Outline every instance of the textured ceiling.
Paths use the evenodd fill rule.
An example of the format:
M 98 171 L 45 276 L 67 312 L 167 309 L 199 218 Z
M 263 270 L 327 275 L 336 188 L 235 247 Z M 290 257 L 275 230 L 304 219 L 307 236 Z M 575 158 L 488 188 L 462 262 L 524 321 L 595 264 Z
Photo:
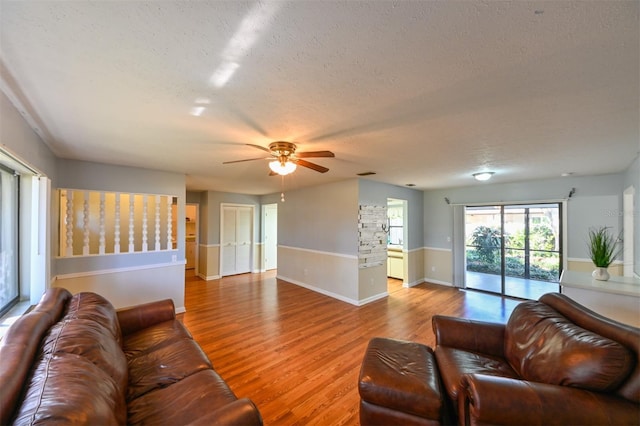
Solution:
M 0 1 L 0 6 L 0 60 L 3 91 L 16 103 L 52 150 L 61 157 L 186 173 L 188 189 L 264 194 L 281 191 L 282 180 L 269 176 L 266 160 L 223 165 L 223 161 L 260 157 L 264 153 L 245 144 L 267 145 L 274 140 L 295 141 L 299 150 L 332 150 L 337 157 L 313 160 L 331 169 L 326 175 L 302 168 L 284 179 L 286 189 L 356 177 L 357 173 L 371 171 L 378 173 L 366 178 L 397 185 L 414 184 L 420 189 L 473 185 L 472 172 L 493 170 L 495 183 L 557 177 L 569 171 L 577 176 L 621 172 L 639 153 L 640 36 L 639 1 L 446 1 L 295 1 L 291 2 L 187 1 Z

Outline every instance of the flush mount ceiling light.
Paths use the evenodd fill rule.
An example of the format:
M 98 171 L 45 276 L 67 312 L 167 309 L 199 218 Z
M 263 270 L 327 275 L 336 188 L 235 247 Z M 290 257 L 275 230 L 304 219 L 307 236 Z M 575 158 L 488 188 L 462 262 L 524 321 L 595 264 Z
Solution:
M 486 181 L 490 179 L 493 176 L 494 172 L 480 172 L 478 173 L 474 173 L 473 176 L 476 180 L 481 181 Z
M 296 164 L 290 161 L 271 161 L 269 164 L 270 169 L 275 173 L 281 175 L 288 175 L 296 170 Z

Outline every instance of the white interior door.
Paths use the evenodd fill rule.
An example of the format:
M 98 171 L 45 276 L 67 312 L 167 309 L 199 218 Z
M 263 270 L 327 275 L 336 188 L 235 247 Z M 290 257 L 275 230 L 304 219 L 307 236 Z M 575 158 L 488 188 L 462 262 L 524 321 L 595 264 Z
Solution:
M 235 274 L 236 256 L 236 248 L 237 244 L 236 235 L 236 209 L 233 207 L 225 207 L 222 208 L 222 230 L 221 235 L 222 239 L 221 244 L 221 276 L 230 275 Z
M 238 207 L 236 211 L 236 274 L 251 272 L 252 233 L 252 208 L 248 207 Z
M 277 269 L 277 204 L 270 204 L 265 206 L 264 217 L 264 270 Z
M 222 215 L 221 220 L 221 276 L 231 275 L 251 272 L 252 253 L 253 241 L 252 237 L 253 233 L 253 206 L 243 206 L 223 205 L 221 211 Z

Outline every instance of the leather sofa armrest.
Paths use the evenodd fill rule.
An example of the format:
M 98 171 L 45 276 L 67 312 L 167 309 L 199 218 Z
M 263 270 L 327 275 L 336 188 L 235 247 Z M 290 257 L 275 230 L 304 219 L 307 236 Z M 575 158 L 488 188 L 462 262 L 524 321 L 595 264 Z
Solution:
M 118 318 L 123 336 L 130 334 L 158 323 L 175 319 L 175 308 L 172 299 L 164 299 L 166 300 L 156 301 L 121 309 L 117 311 Z
M 640 406 L 614 394 L 603 394 L 566 386 L 560 386 L 501 377 L 478 374 L 463 375 L 461 392 L 458 401 L 458 411 L 460 418 L 460 424 L 471 425 L 496 425 L 517 424 L 521 425 L 562 424 L 599 425 L 605 424 L 628 425 L 637 424 L 640 414 Z
M 209 426 L 214 425 L 227 426 L 263 426 L 263 420 L 259 411 L 253 402 L 247 398 L 243 398 L 232 402 L 214 411 L 208 413 L 189 425 L 198 425 Z
M 469 351 L 504 357 L 504 348 L 505 324 L 485 322 L 461 318 L 438 315 L 432 317 L 432 325 L 436 340 L 437 346 L 446 346 Z

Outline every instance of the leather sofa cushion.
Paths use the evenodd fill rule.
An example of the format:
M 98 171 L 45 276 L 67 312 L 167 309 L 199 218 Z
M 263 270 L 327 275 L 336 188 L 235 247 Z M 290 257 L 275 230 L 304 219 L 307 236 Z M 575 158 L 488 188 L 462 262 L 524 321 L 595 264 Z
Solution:
M 129 385 L 127 395 L 127 401 L 129 402 L 149 392 L 166 387 L 202 370 L 213 368 L 208 358 L 197 343 L 192 339 L 191 335 L 181 322 L 173 320 L 162 322 L 138 332 L 130 334 L 124 337 L 124 350 L 129 368 Z
M 122 338 L 116 312 L 112 304 L 99 294 L 85 292 L 74 295 L 68 303 L 66 312 L 62 320 L 52 327 L 44 340 L 43 353 L 65 352 L 83 356 L 107 373 L 115 382 L 119 390 L 121 390 L 123 403 L 128 380 L 128 369 L 126 357 L 121 347 L 122 343 Z
M 437 362 L 439 371 L 445 388 L 451 400 L 456 401 L 458 397 L 462 384 L 462 379 L 465 374 L 481 374 L 511 378 L 518 378 L 518 375 L 503 358 L 444 346 L 438 346 L 435 350 L 435 355 Z
M 631 352 L 619 343 L 579 327 L 552 308 L 540 302 L 533 301 L 521 303 L 514 310 L 507 324 L 505 334 L 505 355 L 513 368 L 517 372 L 526 380 L 558 385 L 571 386 L 596 391 L 606 392 L 616 389 L 628 375 L 634 364 Z
M 191 339 L 192 337 L 188 330 L 178 321 L 172 320 L 170 321 L 164 321 L 137 332 L 132 333 L 124 337 L 123 345 L 123 349 L 128 360 L 129 359 L 154 350 L 159 347 L 173 340 L 181 338 L 186 338 Z
M 52 325 L 61 318 L 67 302 L 72 296 L 67 290 L 60 288 L 51 289 L 43 295 L 38 305 L 30 312 L 18 318 L 8 330 L 0 341 L 0 424 L 7 424 L 14 413 L 19 403 L 25 380 L 39 354 L 42 339 Z
M 29 377 L 24 398 L 13 420 L 13 425 L 54 424 L 62 424 L 113 425 L 126 423 L 126 406 L 122 407 L 121 400 L 122 393 L 108 374 L 85 357 L 61 352 L 53 355 L 47 355 L 37 363 L 32 375 Z
M 115 340 L 118 346 L 122 347 L 122 335 L 116 311 L 111 303 L 103 297 L 98 294 L 87 292 L 83 292 L 74 295 L 68 303 L 65 319 L 82 319 L 94 321 L 102 328 L 109 331 Z
M 23 406 L 37 403 L 32 416 L 40 416 L 43 411 L 54 420 L 59 412 L 66 419 L 66 407 L 56 401 L 64 402 L 67 392 L 64 381 L 65 375 L 73 378 L 69 386 L 70 392 L 75 392 L 69 400 L 69 404 L 83 407 L 95 404 L 101 408 L 111 407 L 113 419 L 119 423 L 126 422 L 126 404 L 125 395 L 128 379 L 128 370 L 127 361 L 119 343 L 121 339 L 117 315 L 112 305 L 101 296 L 91 293 L 80 293 L 73 296 L 68 303 L 63 317 L 51 327 L 43 339 L 40 358 L 36 361 L 31 382 Z M 108 415 L 99 412 L 95 414 L 109 424 Z
M 154 390 L 139 397 L 129 403 L 129 415 L 127 423 L 131 425 L 146 424 L 159 424 L 173 425 L 198 423 L 199 419 L 220 408 L 236 400 L 236 397 L 221 377 L 213 370 L 203 370 L 161 389 Z
M 166 387 L 200 371 L 213 368 L 210 361 L 195 341 L 191 339 L 180 338 L 171 341 L 164 345 L 158 347 L 154 350 L 129 359 L 129 385 L 127 395 L 127 402 L 156 389 Z

